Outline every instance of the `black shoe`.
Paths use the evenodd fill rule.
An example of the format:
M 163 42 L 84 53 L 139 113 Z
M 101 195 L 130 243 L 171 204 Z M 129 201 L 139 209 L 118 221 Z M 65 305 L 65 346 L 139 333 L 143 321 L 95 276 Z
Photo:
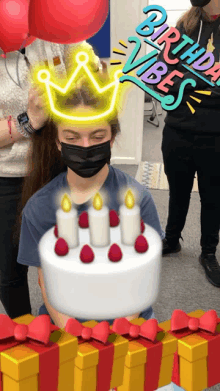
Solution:
M 220 287 L 220 266 L 216 258 L 215 254 L 204 254 L 202 253 L 199 258 L 199 260 L 201 264 L 204 268 L 205 269 L 206 277 L 211 284 L 217 287 Z
M 179 239 L 177 243 L 173 244 L 171 244 L 165 237 L 162 241 L 162 256 L 173 253 L 179 253 L 177 252 L 181 251 L 181 246 L 179 242 Z

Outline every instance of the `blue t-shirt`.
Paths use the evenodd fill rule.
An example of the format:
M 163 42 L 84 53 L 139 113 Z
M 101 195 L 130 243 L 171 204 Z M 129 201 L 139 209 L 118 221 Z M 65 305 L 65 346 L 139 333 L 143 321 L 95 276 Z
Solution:
M 38 245 L 41 238 L 46 232 L 56 224 L 56 212 L 57 208 L 56 199 L 57 192 L 62 192 L 62 189 L 70 191 L 67 180 L 67 172 L 63 172 L 56 177 L 41 189 L 36 192 L 28 201 L 23 210 L 19 247 L 17 262 L 24 265 L 41 267 L 38 249 Z M 148 190 L 129 175 L 116 168 L 109 166 L 109 173 L 100 191 L 104 191 L 109 195 L 107 199 L 107 205 L 109 209 L 113 209 L 119 211 L 120 202 L 119 193 L 122 188 L 132 188 L 136 190 L 139 200 L 141 213 L 141 217 L 145 223 L 154 228 L 162 239 L 166 236 L 161 227 L 158 214 L 152 196 Z M 87 202 L 79 205 L 75 205 L 78 211 L 78 215 L 87 210 L 90 202 Z

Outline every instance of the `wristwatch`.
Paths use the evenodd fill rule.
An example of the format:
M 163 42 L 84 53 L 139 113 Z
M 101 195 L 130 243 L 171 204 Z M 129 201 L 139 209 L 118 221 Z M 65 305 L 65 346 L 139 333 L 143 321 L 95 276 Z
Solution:
M 34 129 L 30 123 L 29 118 L 27 112 L 21 113 L 23 114 L 18 115 L 17 119 L 20 126 L 30 135 L 39 131 L 45 127 L 46 126 L 44 126 L 39 129 Z

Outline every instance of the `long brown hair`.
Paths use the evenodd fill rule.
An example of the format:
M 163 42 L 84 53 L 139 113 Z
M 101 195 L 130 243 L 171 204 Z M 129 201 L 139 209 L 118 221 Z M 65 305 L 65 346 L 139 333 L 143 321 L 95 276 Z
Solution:
M 32 135 L 31 144 L 27 159 L 28 170 L 29 174 L 24 178 L 21 201 L 19 207 L 14 239 L 18 240 L 22 217 L 22 210 L 31 196 L 62 172 L 66 171 L 67 167 L 63 162 L 61 156 L 61 152 L 58 150 L 56 142 L 58 138 L 57 120 L 50 118 L 45 128 L 39 132 L 37 132 Z M 102 98 L 94 96 L 87 81 L 82 78 L 73 91 L 62 97 L 60 95 L 58 104 L 60 109 L 67 109 L 75 108 L 82 105 L 98 110 L 106 106 L 110 96 L 107 94 Z M 120 126 L 116 109 L 108 122 L 111 127 L 111 131 L 112 139 L 115 139 L 116 135 L 120 132 Z M 98 81 L 101 85 L 104 81 L 101 75 Z
M 196 28 L 199 23 L 200 19 L 202 18 L 203 20 L 211 23 L 214 20 L 212 20 L 210 15 L 204 11 L 204 9 L 200 7 L 194 7 L 192 6 L 189 10 L 182 15 L 177 22 L 177 26 L 178 28 L 182 24 L 186 32 L 186 35 L 190 36 Z

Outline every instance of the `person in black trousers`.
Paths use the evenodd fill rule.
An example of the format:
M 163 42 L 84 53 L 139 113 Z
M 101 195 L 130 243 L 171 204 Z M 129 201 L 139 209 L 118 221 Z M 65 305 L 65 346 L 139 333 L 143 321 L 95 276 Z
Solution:
M 27 313 L 31 313 L 31 309 L 27 276 L 28 268 L 29 267 L 17 264 L 18 241 L 16 240 L 15 231 L 15 226 L 18 206 L 19 204 L 23 178 L 14 177 L 10 178 L 6 177 L 0 177 L 0 208 L 1 212 L 0 221 L 0 271 L 0 298 L 7 314 L 12 318 L 20 316 Z
M 215 255 L 217 246 L 219 242 L 220 212 L 220 87 L 215 87 L 210 95 L 200 95 L 194 91 L 210 89 L 208 84 L 184 68 L 179 61 L 178 65 L 169 65 L 169 72 L 176 69 L 185 74 L 183 79 L 175 79 L 174 85 L 169 89 L 169 93 L 177 97 L 181 82 L 188 78 L 194 78 L 197 82 L 196 90 L 191 85 L 187 85 L 181 105 L 176 109 L 167 113 L 163 130 L 162 149 L 164 168 L 168 180 L 170 193 L 168 219 L 166 229 L 166 236 L 163 242 L 163 256 L 181 251 L 181 246 L 179 240 L 186 221 L 195 174 L 197 173 L 199 191 L 201 203 L 201 238 L 200 242 L 202 250 L 199 260 L 204 268 L 207 278 L 215 287 L 220 287 L 220 267 Z M 202 47 L 207 48 L 208 52 L 212 51 L 215 57 L 215 61 L 219 63 L 220 49 L 220 8 L 215 0 L 191 0 L 192 6 L 190 10 L 183 15 L 177 24 L 177 28 L 181 33 L 189 36 Z M 186 104 L 188 100 L 195 109 L 194 115 Z M 165 62 L 162 51 L 159 55 L 158 60 Z M 190 97 L 192 95 L 201 100 L 200 103 Z M 171 51 L 179 44 L 172 44 Z M 169 54 L 169 58 L 175 58 L 174 54 Z M 211 80 L 211 76 L 206 78 Z

